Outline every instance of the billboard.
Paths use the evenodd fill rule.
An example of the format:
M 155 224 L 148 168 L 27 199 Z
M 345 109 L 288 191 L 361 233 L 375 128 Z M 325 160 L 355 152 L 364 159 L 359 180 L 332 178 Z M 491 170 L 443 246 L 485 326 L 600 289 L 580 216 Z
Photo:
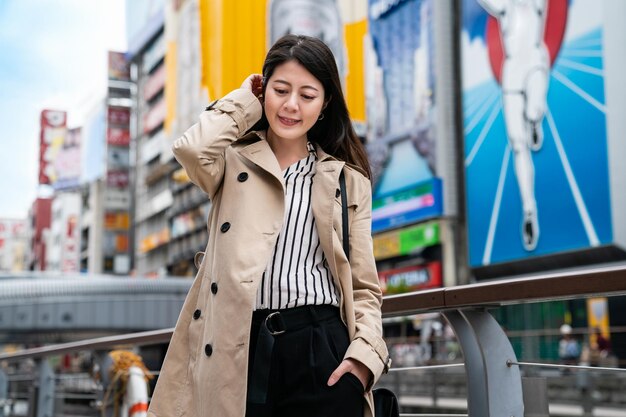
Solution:
M 108 51 L 108 78 L 111 80 L 126 81 L 130 81 L 130 63 L 126 58 L 124 53 L 112 51 Z
M 269 29 L 269 45 L 271 45 L 281 37 L 287 34 L 296 34 L 316 37 L 323 40 L 333 52 L 341 77 L 346 75 L 346 55 L 343 32 L 343 24 L 337 0 L 272 0 L 269 5 L 268 17 Z
M 80 183 L 81 171 L 81 128 L 67 129 L 63 143 L 56 153 L 56 157 L 52 163 L 54 168 L 50 181 L 56 191 L 72 189 L 78 187 Z
M 427 247 L 437 245 L 441 243 L 441 227 L 437 220 L 428 222 L 376 235 L 373 239 L 373 250 L 376 261 L 402 256 L 417 254 Z
M 367 147 L 373 175 L 374 199 L 372 232 L 413 223 L 443 214 L 441 182 L 436 176 L 435 151 L 435 91 L 433 13 L 433 0 L 407 0 L 399 1 L 369 0 L 368 20 L 369 32 L 365 40 L 367 135 Z
M 54 162 L 62 148 L 64 143 L 67 129 L 66 127 L 67 115 L 65 111 L 51 110 L 42 110 L 40 120 L 40 143 L 39 166 L 39 184 L 53 184 L 57 179 L 57 173 L 55 169 Z
M 114 169 L 112 170 L 108 170 L 106 174 L 106 183 L 108 187 L 115 188 L 127 188 L 129 184 L 130 178 L 129 173 L 127 169 Z
M 424 265 L 403 267 L 379 272 L 379 279 L 384 295 L 397 294 L 433 288 L 437 288 L 442 286 L 442 264 L 438 260 Z
M 24 219 L 0 219 L 0 271 L 9 271 L 22 270 L 26 269 L 26 255 L 29 241 L 28 236 L 28 221 Z
M 488 0 L 463 0 L 462 33 L 462 70 L 469 251 L 470 265 L 475 267 L 600 246 L 612 242 L 611 210 L 607 145 L 604 57 L 603 2 L 591 0 L 523 0 L 502 4 Z
M 431 0 L 268 0 L 256 2 L 243 10 L 231 1 L 200 2 L 202 83 L 211 98 L 218 98 L 239 85 L 249 73 L 259 71 L 267 48 L 281 36 L 288 33 L 316 36 L 326 42 L 335 55 L 352 121 L 359 136 L 365 138 L 373 173 L 374 197 L 377 205 L 373 215 L 382 220 L 373 224 L 373 231 L 377 232 L 441 216 L 443 209 L 442 188 L 436 165 L 436 130 L 434 9 L 436 1 Z M 144 133 L 157 126 L 161 119 L 147 113 L 144 125 Z M 258 25 L 235 24 L 244 21 L 256 21 L 261 14 L 267 15 L 266 30 Z
M 65 227 L 65 235 L 63 241 L 63 249 L 61 253 L 61 263 L 60 268 L 62 272 L 75 272 L 79 271 L 80 261 L 80 233 L 79 216 L 72 214 L 67 217 Z

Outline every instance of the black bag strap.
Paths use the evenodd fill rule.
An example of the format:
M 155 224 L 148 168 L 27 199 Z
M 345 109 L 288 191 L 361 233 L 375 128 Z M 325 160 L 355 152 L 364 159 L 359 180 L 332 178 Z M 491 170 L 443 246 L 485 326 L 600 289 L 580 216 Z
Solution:
M 349 238 L 349 234 L 347 208 L 348 205 L 347 200 L 347 196 L 345 178 L 343 168 L 339 177 L 341 197 L 342 209 L 342 221 L 343 239 L 343 243 L 344 251 L 349 262 L 350 259 Z

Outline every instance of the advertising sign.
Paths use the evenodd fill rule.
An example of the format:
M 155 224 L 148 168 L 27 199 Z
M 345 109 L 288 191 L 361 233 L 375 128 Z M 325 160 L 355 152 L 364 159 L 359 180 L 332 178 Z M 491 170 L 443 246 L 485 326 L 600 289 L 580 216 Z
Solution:
M 107 127 L 107 144 L 118 146 L 128 146 L 130 143 L 130 132 L 128 128 L 116 127 Z
M 105 230 L 128 230 L 130 222 L 129 219 L 129 214 L 125 212 L 120 213 L 109 212 L 105 213 L 104 226 Z
M 387 195 L 381 195 L 374 199 L 372 205 L 372 232 L 388 229 L 402 225 L 412 223 L 442 214 L 442 191 L 441 180 L 437 178 L 433 178 L 422 183 L 399 190 Z
M 129 174 L 128 170 L 108 170 L 107 173 L 107 186 L 115 188 L 127 188 L 129 184 Z
M 122 107 L 108 107 L 107 112 L 107 119 L 108 123 L 107 125 L 106 140 L 108 145 L 127 146 L 130 144 L 130 133 L 129 129 L 130 117 L 130 109 Z
M 369 36 L 366 40 L 366 66 L 367 128 L 368 151 L 373 177 L 375 209 L 384 214 L 384 220 L 374 221 L 373 231 L 400 225 L 413 223 L 442 213 L 441 181 L 436 178 L 435 153 L 435 111 L 434 92 L 435 88 L 433 22 L 433 0 L 405 0 L 401 1 L 369 0 Z M 433 190 L 425 201 L 415 192 L 424 186 Z
M 130 122 L 130 109 L 125 107 L 107 107 L 107 120 L 109 125 L 127 127 Z
M 437 261 L 423 265 L 419 265 L 383 271 L 379 272 L 379 278 L 382 290 L 385 295 L 403 293 L 431 288 L 437 288 L 442 286 L 442 267 L 441 262 Z
M 426 247 L 435 245 L 440 243 L 440 226 L 439 222 L 433 221 L 413 226 L 376 235 L 373 239 L 373 248 L 375 259 L 380 260 L 389 258 L 417 253 Z
M 0 271 L 6 271 L 22 269 L 20 264 L 23 264 L 23 256 L 21 253 L 28 242 L 27 236 L 28 230 L 28 221 L 20 219 L 0 219 Z
M 65 190 L 75 188 L 79 186 L 81 174 L 81 145 L 82 137 L 80 128 L 66 130 L 65 138 L 52 164 L 54 168 L 52 176 L 50 180 L 55 190 Z
M 69 215 L 66 221 L 66 225 L 65 236 L 63 240 L 63 249 L 61 253 L 61 259 L 60 268 L 62 272 L 76 272 L 79 270 L 80 244 L 80 235 L 79 216 L 75 215 Z
M 463 22 L 461 35 L 463 96 L 469 249 L 470 264 L 475 267 L 598 246 L 611 242 L 612 232 L 607 153 L 604 53 L 603 9 L 606 2 L 593 0 L 521 0 L 505 3 L 488 0 L 463 0 Z
M 47 110 L 42 110 L 40 120 L 40 144 L 39 167 L 39 184 L 53 184 L 57 179 L 57 175 L 53 163 L 62 148 L 66 134 L 66 125 L 67 115 L 65 111 Z
M 339 8 L 336 0 L 272 0 L 270 6 L 269 11 L 270 45 L 286 34 L 295 34 L 311 36 L 321 39 L 328 45 L 336 59 L 340 75 L 345 75 L 346 66 L 345 61 L 345 51 L 342 21 Z
M 106 188 L 104 195 L 104 208 L 111 210 L 127 210 L 130 205 L 130 194 L 128 190 L 122 190 L 114 188 Z
M 108 51 L 108 78 L 111 80 L 130 81 L 130 62 L 126 59 L 125 54 L 120 52 Z
M 598 297 L 596 298 L 590 298 L 586 300 L 587 308 L 587 318 L 589 329 L 591 330 L 590 338 L 590 342 L 592 345 L 597 344 L 598 332 L 606 339 L 610 339 L 610 328 L 609 305 L 607 297 Z

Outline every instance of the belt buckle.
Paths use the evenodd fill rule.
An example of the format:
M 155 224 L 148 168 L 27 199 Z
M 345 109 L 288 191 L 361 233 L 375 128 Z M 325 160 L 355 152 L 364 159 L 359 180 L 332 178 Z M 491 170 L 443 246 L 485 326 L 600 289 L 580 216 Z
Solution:
M 286 330 L 281 315 L 280 317 L 280 312 L 277 311 L 270 314 L 266 317 L 264 322 L 265 326 L 271 335 L 274 336 L 279 335 L 285 333 Z M 272 324 L 272 318 L 275 317 L 279 319 L 280 319 L 280 323 L 282 328 L 281 330 L 275 330 L 273 325 Z

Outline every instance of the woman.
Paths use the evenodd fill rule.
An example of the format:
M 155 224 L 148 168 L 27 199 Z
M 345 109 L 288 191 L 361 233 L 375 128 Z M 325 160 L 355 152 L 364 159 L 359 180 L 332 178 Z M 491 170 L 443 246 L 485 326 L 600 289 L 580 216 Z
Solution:
M 289 35 L 278 40 L 268 53 L 261 74 L 250 75 L 239 89 L 210 105 L 196 124 L 174 143 L 173 152 L 194 183 L 203 189 L 213 201 L 209 221 L 210 237 L 199 271 L 179 317 L 149 410 L 151 416 L 255 417 L 270 416 L 373 416 L 371 387 L 388 365 L 388 351 L 381 337 L 381 296 L 371 243 L 371 189 L 366 154 L 351 126 L 334 58 L 328 48 L 316 38 Z M 350 263 L 342 247 L 342 210 L 338 179 L 343 170 L 348 196 Z

